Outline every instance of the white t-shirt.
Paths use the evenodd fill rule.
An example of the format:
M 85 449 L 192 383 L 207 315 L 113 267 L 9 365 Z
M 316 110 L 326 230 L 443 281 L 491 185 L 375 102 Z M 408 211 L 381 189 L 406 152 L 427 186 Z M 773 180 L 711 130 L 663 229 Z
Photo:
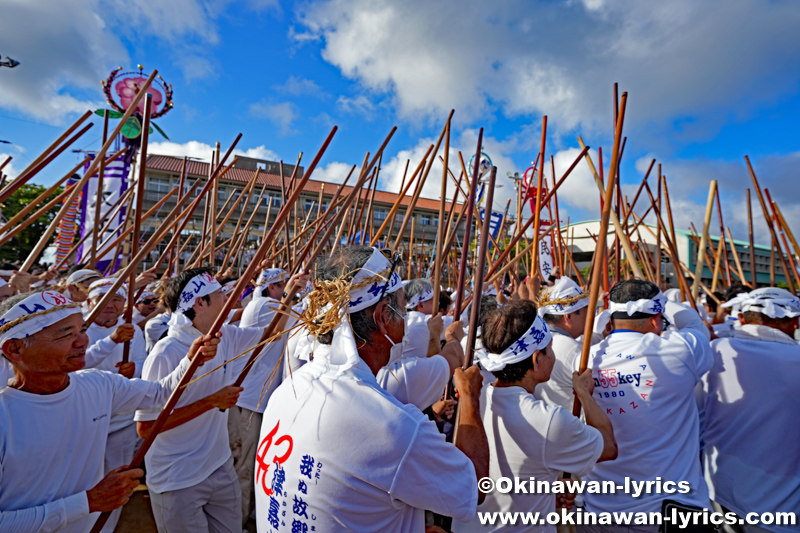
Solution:
M 595 379 L 594 398 L 611 420 L 618 447 L 618 456 L 616 460 L 598 464 L 586 477 L 587 481 L 614 481 L 619 486 L 624 485 L 626 476 L 636 481 L 651 480 L 660 475 L 662 481 L 688 481 L 692 492 L 686 494 L 651 493 L 636 497 L 620 492 L 609 494 L 583 494 L 587 510 L 595 512 L 660 512 L 663 499 L 670 499 L 701 507 L 709 507 L 708 493 L 699 462 L 699 429 L 698 412 L 693 390 L 696 384 L 710 368 L 713 361 L 709 341 L 709 333 L 696 311 L 672 302 L 666 302 L 665 317 L 681 331 L 667 331 L 660 336 L 618 329 L 592 348 L 588 365 Z M 576 357 L 574 370 L 580 362 Z
M 262 414 L 273 392 L 279 386 L 283 379 L 283 354 L 289 334 L 287 333 L 279 340 L 266 344 L 253 365 L 243 383 L 244 390 L 240 395 L 236 405 Z M 250 301 L 245 308 L 240 323 L 240 327 L 258 327 L 263 329 L 269 326 L 275 313 L 281 302 L 270 297 L 263 297 Z M 287 330 L 295 320 L 291 317 L 287 323 Z M 274 333 L 281 332 L 276 329 Z
M 502 477 L 554 482 L 563 470 L 583 477 L 595 465 L 603 450 L 603 438 L 598 430 L 583 423 L 569 411 L 559 406 L 546 404 L 518 386 L 504 387 L 483 387 L 480 404 L 482 421 L 487 435 L 490 462 L 489 477 L 495 480 Z M 539 512 L 543 515 L 555 510 L 556 495 L 543 493 L 522 495 L 510 493 L 503 494 L 495 490 L 488 494 L 478 510 L 482 512 Z M 477 516 L 467 524 L 454 524 L 453 530 L 458 533 L 495 531 L 531 531 L 556 532 L 554 524 L 540 527 L 498 525 L 496 529 L 481 524 Z
M 108 355 L 90 367 L 88 365 L 84 368 L 94 368 L 113 373 L 119 373 L 119 368 L 115 365 L 121 362 L 124 349 L 124 343 L 117 343 L 110 339 L 117 326 L 124 323 L 124 319 L 120 317 L 116 325 L 111 327 L 105 327 L 93 322 L 86 331 L 91 346 L 95 346 L 98 351 Z M 144 362 L 147 357 L 146 345 L 144 335 L 139 327 L 134 325 L 134 337 L 130 342 L 129 361 L 135 363 L 134 378 L 140 378 Z M 113 415 L 109 430 L 113 432 L 122 429 L 135 423 L 131 413 Z
M 146 341 L 147 351 L 149 352 L 161 338 L 164 333 L 169 329 L 168 323 L 171 317 L 170 312 L 164 312 L 154 317 L 145 324 L 145 330 L 144 330 Z
M 430 343 L 430 332 L 428 328 L 427 323 L 429 316 L 417 311 L 408 311 L 406 318 L 406 327 L 408 331 L 409 342 L 403 351 L 403 357 L 411 357 L 426 358 L 428 354 L 428 350 Z
M 575 397 L 573 393 L 572 378 L 574 360 L 581 355 L 582 344 L 575 340 L 562 329 L 552 325 L 547 324 L 552 334 L 552 348 L 555 356 L 555 360 L 550 379 L 546 382 L 538 384 L 534 391 L 534 396 L 538 399 L 553 405 L 558 405 L 571 412 Z
M 743 517 L 747 512 L 798 512 L 800 508 L 800 425 L 796 421 L 796 412 L 800 402 L 800 346 L 794 339 L 776 329 L 757 325 L 742 325 L 732 337 L 713 341 L 714 365 L 704 379 L 706 387 L 703 462 L 711 498 Z M 778 532 L 795 533 L 798 527 L 760 524 L 764 529 Z
M 7 387 L 7 383 L 14 375 L 14 371 L 13 367 L 9 361 L 0 353 L 0 389 Z
M 473 465 L 463 453 L 447 442 L 434 424 L 414 406 L 404 405 L 380 387 L 364 361 L 349 369 L 326 365 L 320 356 L 321 347 L 315 351 L 315 359 L 298 370 L 292 383 L 284 382 L 274 394 L 264 414 L 256 462 L 255 486 L 258 532 L 263 533 L 276 531 L 289 532 L 305 524 L 310 531 L 330 533 L 345 532 L 419 533 L 424 530 L 424 509 L 468 521 L 475 515 L 477 502 L 477 482 Z
M 421 410 L 431 406 L 442 397 L 450 376 L 450 367 L 446 359 L 440 355 L 435 355 L 431 357 L 421 358 L 410 356 L 404 356 L 400 360 L 379 369 L 376 379 L 380 386 L 404 404 L 413 404 Z
M 191 487 L 204 480 L 231 457 L 227 425 L 227 412 L 213 409 L 180 426 L 159 434 L 146 456 L 147 482 L 149 488 L 159 493 Z M 198 371 L 196 377 L 221 365 L 226 365 L 188 386 L 175 407 L 183 407 L 208 396 L 233 383 L 247 361 L 247 355 L 225 364 L 229 360 L 258 343 L 263 333 L 263 328 L 243 328 L 224 325 L 221 329 L 222 336 L 215 358 L 205 363 Z M 144 365 L 143 378 L 154 381 L 171 372 L 191 347 L 170 336 L 157 343 Z M 154 421 L 159 414 L 158 410 L 138 410 L 133 418 L 137 421 Z
M 50 395 L 32 394 L 8 387 L 0 390 L 0 531 L 49 532 L 53 531 L 83 533 L 90 529 L 99 514 L 89 514 L 86 492 L 103 478 L 106 445 L 111 417 L 118 413 L 132 413 L 137 407 L 156 408 L 163 406 L 190 364 L 185 356 L 176 370 L 158 383 L 135 379 L 129 380 L 122 376 L 96 370 L 87 370 L 69 374 L 70 382 L 64 390 Z

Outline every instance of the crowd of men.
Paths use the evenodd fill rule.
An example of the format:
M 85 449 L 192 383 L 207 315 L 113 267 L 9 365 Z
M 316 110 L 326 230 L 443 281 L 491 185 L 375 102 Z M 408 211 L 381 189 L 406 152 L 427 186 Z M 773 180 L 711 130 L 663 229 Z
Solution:
M 739 523 L 749 513 L 800 512 L 800 424 L 791 421 L 800 399 L 800 345 L 796 339 L 800 300 L 784 289 L 735 287 L 692 305 L 675 289 L 663 291 L 650 281 L 632 279 L 617 282 L 595 310 L 589 308 L 588 294 L 570 278 L 553 276 L 541 285 L 532 275 L 512 291 L 501 286 L 464 295 L 472 302 L 455 317 L 449 290 L 436 291 L 430 279 L 403 280 L 401 258 L 368 246 L 341 247 L 306 272 L 294 275 L 266 264 L 237 299 L 218 334 L 210 335 L 237 280 L 233 273 L 194 267 L 167 278 L 145 271 L 131 288 L 86 266 L 32 276 L 0 264 L 0 532 L 89 532 L 101 512 L 112 512 L 102 531 L 113 531 L 136 486 L 145 483 L 158 532 L 236 532 L 255 525 L 260 533 L 556 531 L 556 524 L 484 523 L 479 513 L 543 513 L 580 508 L 590 513 L 668 513 L 672 505 L 684 511 L 714 509 L 734 518 L 721 526 L 729 533 L 794 533 L 798 525 Z M 480 480 L 489 477 L 555 482 L 566 477 L 620 490 L 600 492 L 488 491 Z M 202 358 L 201 371 L 186 389 L 146 454 L 144 468 L 127 468 L 195 356 Z M 616 520 L 577 527 L 588 532 L 656 533 L 660 526 L 651 522 L 626 524 Z M 474 364 L 464 369 L 471 305 L 479 305 Z M 235 385 L 255 346 L 264 344 L 241 387 Z M 124 320 L 129 291 L 137 291 L 131 322 Z M 580 368 L 584 343 L 590 345 L 586 369 Z M 595 326 L 591 339 L 583 339 L 589 317 Z M 295 302 L 288 312 L 277 313 L 282 301 Z M 695 524 L 695 530 L 712 531 L 714 524 Z M 576 400 L 582 415 L 572 415 Z

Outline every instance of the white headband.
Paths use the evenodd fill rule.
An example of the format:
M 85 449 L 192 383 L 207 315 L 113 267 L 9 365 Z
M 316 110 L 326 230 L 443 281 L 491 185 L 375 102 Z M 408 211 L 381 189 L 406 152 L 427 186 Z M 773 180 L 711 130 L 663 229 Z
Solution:
M 0 318 L 0 347 L 8 340 L 24 338 L 36 333 L 47 327 L 72 315 L 81 313 L 80 306 L 59 293 L 52 291 L 44 291 L 35 293 L 16 304 Z M 7 327 L 16 321 L 20 321 L 13 326 Z
M 226 283 L 226 284 L 221 287 L 222 293 L 227 295 L 228 294 L 232 292 L 236 285 L 237 281 L 238 280 L 233 280 Z
M 137 300 L 136 303 L 140 303 L 146 299 L 150 297 L 156 297 L 155 293 L 151 292 L 152 291 L 145 290 Z
M 751 311 L 760 313 L 774 319 L 787 318 L 794 318 L 800 316 L 800 300 L 787 291 L 782 289 L 772 287 L 768 287 L 751 291 L 741 303 L 743 312 Z
M 79 283 L 88 279 L 102 277 L 97 271 L 89 269 L 84 269 L 76 271 L 69 275 L 67 279 L 67 284 L 70 285 L 74 284 Z
M 284 270 L 279 268 L 269 268 L 262 271 L 257 281 L 257 286 L 259 287 L 267 285 L 281 281 L 289 277 L 288 273 Z
M 106 294 L 117 280 L 116 278 L 106 278 L 90 283 L 88 297 L 91 299 Z M 127 292 L 124 285 L 120 285 L 115 294 L 127 299 Z
M 732 312 L 736 315 L 741 311 L 742 303 L 750 298 L 750 293 L 745 292 L 743 293 L 739 293 L 734 297 L 730 299 L 721 305 L 722 308 L 730 308 Z
M 192 278 L 185 286 L 182 291 L 177 308 L 177 313 L 182 313 L 192 308 L 197 298 L 209 295 L 217 290 L 221 289 L 220 283 L 212 276 L 208 272 L 204 272 Z
M 418 304 L 428 301 L 433 299 L 434 293 L 433 289 L 431 288 L 416 294 L 407 301 L 406 308 L 412 310 L 416 308 Z
M 526 333 L 500 354 L 491 353 L 487 351 L 483 353 L 480 362 L 484 369 L 491 372 L 500 371 L 507 365 L 519 362 L 525 359 L 533 356 L 536 351 L 542 350 L 550 343 L 552 336 L 547 326 L 541 317 L 537 315 L 533 323 Z
M 577 296 L 584 295 L 584 291 L 570 278 L 565 276 L 557 279 L 553 286 L 547 290 L 542 297 L 550 301 L 573 298 Z M 538 311 L 540 315 L 548 314 L 551 315 L 567 315 L 588 306 L 588 298 L 582 298 L 568 304 L 556 304 L 540 307 Z
M 682 297 L 681 299 L 681 294 L 680 289 L 676 288 L 669 288 L 664 293 L 668 300 L 677 303 L 681 303 Z
M 625 303 L 609 302 L 608 312 L 612 314 L 619 312 L 625 312 L 630 316 L 638 312 L 654 315 L 664 312 L 667 299 L 663 293 L 659 292 L 653 299 L 642 299 Z
M 348 312 L 353 313 L 363 310 L 377 303 L 383 295 L 392 293 L 403 287 L 400 275 L 395 270 L 387 282 L 382 276 L 367 286 L 351 290 Z M 375 277 L 392 266 L 389 261 L 377 248 L 373 248 L 373 253 L 369 260 L 361 267 L 352 280 L 352 285 L 356 286 L 367 279 Z

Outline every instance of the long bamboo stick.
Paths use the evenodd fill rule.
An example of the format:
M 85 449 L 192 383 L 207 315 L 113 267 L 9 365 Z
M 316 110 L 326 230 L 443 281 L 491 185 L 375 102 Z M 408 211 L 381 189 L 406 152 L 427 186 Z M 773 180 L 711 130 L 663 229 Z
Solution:
M 627 100 L 627 93 L 623 91 L 619 113 L 616 123 L 614 144 L 610 166 L 608 183 L 606 187 L 598 241 L 594 256 L 596 260 L 595 268 L 593 268 L 589 293 L 588 315 L 586 321 L 579 365 L 579 374 L 587 368 L 594 322 L 594 311 L 597 306 L 601 277 L 606 275 L 606 270 L 599 262 L 599 257 L 606 239 L 611 208 L 611 203 L 615 182 L 613 178 L 616 172 Z M 573 412 L 576 416 L 580 414 L 580 403 L 576 396 Z
M 704 258 L 704 252 L 709 239 L 708 232 L 714 204 L 714 199 L 717 182 L 716 180 L 711 180 L 709 188 L 708 198 L 705 212 L 703 230 L 700 243 L 698 250 L 695 271 L 695 280 L 692 286 L 691 296 L 693 300 L 697 300 L 699 293 L 699 285 L 702 274 Z
M 32 178 L 35 174 L 34 170 L 38 168 L 42 168 L 41 163 L 50 156 L 53 151 L 60 147 L 73 131 L 75 131 L 93 112 L 87 111 L 80 117 L 35 159 L 24 169 L 19 174 L 15 179 L 0 189 L 0 204 L 4 201 L 20 187 Z M 59 153 L 73 143 L 80 135 L 67 142 L 57 153 Z M 87 126 L 83 131 L 85 132 L 88 128 Z M 51 157 L 48 161 L 53 159 Z M 5 162 L 8 163 L 10 159 Z
M 774 226 L 769 215 L 769 212 L 752 166 L 748 156 L 746 154 L 745 159 L 754 185 L 754 189 L 759 199 L 766 222 L 771 234 L 774 245 L 779 246 L 779 243 Z M 789 269 L 786 263 L 786 258 L 780 252 L 779 257 L 783 270 L 786 281 L 788 283 L 790 292 L 794 295 L 797 295 L 794 285 L 794 283 L 789 273 Z
M 433 289 L 434 293 L 433 298 L 434 305 L 438 309 L 442 280 L 442 252 L 444 243 L 445 227 L 445 212 L 446 206 L 447 180 L 449 160 L 451 125 L 449 119 L 446 125 L 446 133 L 444 151 L 443 172 L 442 177 L 438 224 L 436 242 L 433 283 Z

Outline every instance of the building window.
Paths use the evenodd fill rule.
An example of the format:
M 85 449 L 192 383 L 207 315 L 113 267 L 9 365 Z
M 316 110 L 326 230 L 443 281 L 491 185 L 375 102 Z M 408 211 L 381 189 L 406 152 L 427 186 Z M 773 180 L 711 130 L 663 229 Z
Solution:
M 374 218 L 377 220 L 383 220 L 387 217 L 388 213 L 388 211 L 381 209 L 375 209 L 374 212 Z
M 226 188 L 224 187 L 219 187 L 218 190 L 218 200 L 220 200 L 224 201 L 226 197 Z
M 420 221 L 421 225 L 431 225 L 431 217 L 428 215 L 421 215 L 420 217 Z
M 166 193 L 170 191 L 170 180 L 167 178 L 158 178 L 150 177 L 150 186 L 151 190 L 157 192 L 162 193 Z

